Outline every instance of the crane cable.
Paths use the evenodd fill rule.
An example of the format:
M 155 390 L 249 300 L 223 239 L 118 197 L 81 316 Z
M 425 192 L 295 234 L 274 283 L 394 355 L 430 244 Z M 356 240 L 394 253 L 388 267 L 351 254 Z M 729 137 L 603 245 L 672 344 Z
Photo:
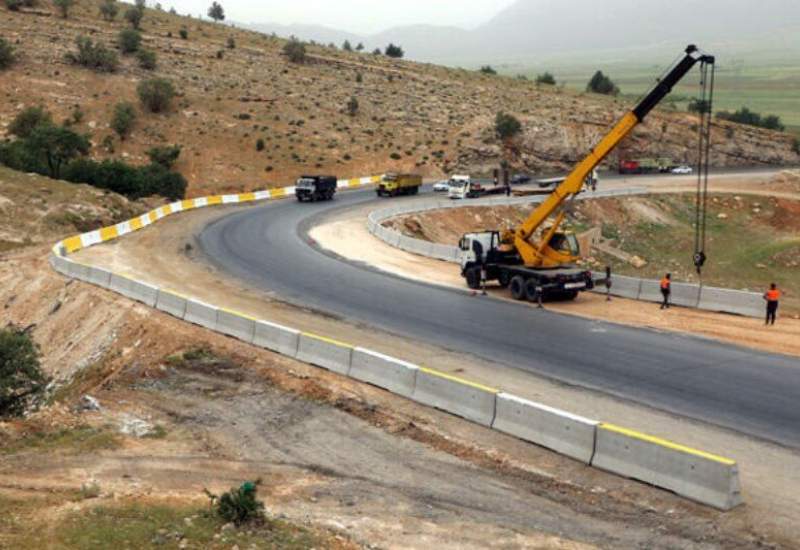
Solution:
M 699 105 L 700 117 L 698 147 L 698 158 L 695 227 L 695 242 L 693 260 L 698 276 L 702 277 L 702 269 L 707 259 L 706 246 L 707 211 L 711 140 L 712 110 L 715 80 L 715 64 L 703 61 L 700 68 L 701 74 L 701 95 Z

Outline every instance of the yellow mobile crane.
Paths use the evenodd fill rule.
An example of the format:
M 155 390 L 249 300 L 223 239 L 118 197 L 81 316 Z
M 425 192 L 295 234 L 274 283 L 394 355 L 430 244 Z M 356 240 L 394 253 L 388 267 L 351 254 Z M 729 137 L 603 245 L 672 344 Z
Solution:
M 513 299 L 537 301 L 544 296 L 557 296 L 573 300 L 580 291 L 593 288 L 592 273 L 575 267 L 580 252 L 575 235 L 558 230 L 567 215 L 566 204 L 581 193 L 587 180 L 593 182 L 593 171 L 606 157 L 647 115 L 697 63 L 701 63 L 702 74 L 706 75 L 707 67 L 715 65 L 715 57 L 702 53 L 696 46 L 690 45 L 685 51 L 685 55 L 660 79 L 650 92 L 605 135 L 596 146 L 531 214 L 523 223 L 514 229 L 465 234 L 460 241 L 462 274 L 470 288 L 479 289 L 487 281 L 498 281 L 501 286 L 509 287 Z M 701 163 L 704 152 L 708 156 L 708 136 L 701 133 Z M 704 79 L 704 102 L 706 88 Z

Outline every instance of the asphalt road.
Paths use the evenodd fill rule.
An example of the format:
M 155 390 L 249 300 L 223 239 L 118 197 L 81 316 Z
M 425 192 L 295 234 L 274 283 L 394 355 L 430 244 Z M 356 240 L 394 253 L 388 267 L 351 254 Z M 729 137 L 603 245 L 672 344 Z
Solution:
M 333 202 L 299 204 L 292 200 L 278 201 L 227 216 L 207 227 L 198 239 L 209 260 L 232 275 L 280 295 L 283 299 L 408 337 L 477 356 L 484 360 L 523 369 L 571 384 L 589 388 L 795 448 L 800 448 L 800 362 L 795 358 L 764 353 L 691 336 L 628 327 L 544 311 L 508 301 L 478 297 L 377 272 L 373 268 L 348 262 L 314 248 L 305 233 L 313 224 L 341 209 L 375 200 L 374 191 L 341 192 Z

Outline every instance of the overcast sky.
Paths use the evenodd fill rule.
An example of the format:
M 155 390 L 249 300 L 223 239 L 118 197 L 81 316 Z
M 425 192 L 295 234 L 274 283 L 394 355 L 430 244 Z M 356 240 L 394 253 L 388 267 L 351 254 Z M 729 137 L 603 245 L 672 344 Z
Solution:
M 397 25 L 422 23 L 452 25 L 470 28 L 486 21 L 505 7 L 512 4 L 514 0 L 273 0 L 258 2 L 251 0 L 218 0 L 225 10 L 226 19 L 243 23 L 317 24 L 357 33 L 366 34 L 375 33 Z M 205 15 L 212 0 L 159 0 L 166 9 L 174 7 L 180 14 Z M 148 5 L 153 5 L 157 0 L 148 0 Z

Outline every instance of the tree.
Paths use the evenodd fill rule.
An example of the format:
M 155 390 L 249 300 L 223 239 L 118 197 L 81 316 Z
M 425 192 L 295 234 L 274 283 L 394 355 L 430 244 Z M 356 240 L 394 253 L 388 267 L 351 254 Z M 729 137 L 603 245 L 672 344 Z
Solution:
M 26 140 L 26 145 L 31 152 L 43 156 L 46 160 L 49 171 L 49 176 L 56 179 L 60 177 L 62 165 L 79 156 L 87 154 L 89 150 L 89 142 L 87 138 L 67 128 L 50 124 L 44 124 L 36 127 Z
M 498 112 L 495 121 L 495 130 L 497 135 L 503 140 L 511 139 L 522 131 L 522 126 L 519 120 L 512 115 L 501 112 Z
M 5 0 L 5 4 L 9 11 L 19 11 L 20 8 L 23 4 L 22 0 Z
M 155 70 L 157 66 L 157 58 L 156 54 L 152 50 L 140 49 L 136 55 L 137 60 L 139 63 L 140 67 L 146 70 Z
M 44 124 L 52 124 L 52 115 L 41 106 L 27 108 L 17 115 L 10 125 L 8 130 L 11 134 L 16 136 L 21 139 L 28 138 L 35 128 Z
M 556 85 L 556 80 L 553 74 L 546 72 L 541 74 L 537 75 L 536 80 L 536 84 Z
M 766 115 L 762 120 L 762 127 L 767 129 L 779 131 L 785 131 L 785 126 L 777 115 Z
M 236 44 L 235 40 L 233 36 L 229 36 L 226 42 L 226 45 L 228 49 L 234 49 L 236 48 Z
M 785 127 L 779 117 L 775 115 L 767 115 L 763 117 L 758 113 L 753 111 L 746 107 L 742 108 L 732 113 L 725 111 L 721 111 L 716 114 L 717 118 L 737 123 L 769 129 L 771 130 L 784 131 Z
M 342 49 L 349 52 L 352 51 L 352 47 L 350 42 L 348 41 L 350 40 L 345 40 L 343 44 Z
M 168 80 L 161 78 L 155 78 L 143 81 L 137 86 L 137 91 L 140 101 L 150 112 L 157 113 L 168 110 L 176 93 L 173 84 Z
M 380 48 L 375 48 L 372 53 L 373 55 L 378 56 L 382 55 L 382 50 L 381 52 Z
M 132 28 L 137 30 L 140 29 L 142 19 L 144 15 L 144 10 L 138 6 L 134 6 L 127 9 L 124 16 L 126 21 L 130 24 Z
M 346 106 L 348 114 L 351 116 L 355 116 L 358 112 L 359 108 L 359 103 L 357 99 L 353 96 L 349 100 Z
M 361 42 L 359 42 L 355 49 L 359 52 L 363 51 L 365 48 L 364 44 Z
M 690 101 L 688 105 L 688 111 L 696 113 L 709 113 L 711 109 L 711 103 L 707 100 L 701 100 L 695 98 Z
M 182 27 L 179 31 L 179 36 L 184 40 L 188 39 L 188 29 L 184 27 Z
M 58 8 L 63 18 L 68 18 L 70 8 L 71 8 L 74 3 L 74 0 L 53 0 L 54 5 Z
M 123 54 L 129 54 L 138 51 L 140 47 L 142 39 L 140 32 L 135 29 L 122 29 L 118 36 L 118 45 Z
M 32 398 L 44 390 L 48 382 L 47 378 L 41 369 L 39 361 L 39 351 L 37 346 L 26 332 L 11 328 L 0 329 L 0 416 L 18 416 L 23 414 L 31 402 Z
M 619 94 L 620 90 L 609 77 L 605 75 L 602 71 L 598 70 L 592 77 L 587 85 L 587 91 L 600 94 L 615 96 Z
M 480 72 L 484 74 L 492 75 L 496 75 L 498 73 L 497 72 L 494 68 L 489 65 L 485 65 L 480 68 Z
M 209 8 L 207 13 L 208 17 L 216 22 L 223 21 L 225 18 L 224 8 L 217 2 L 215 0 Z
M 306 56 L 306 47 L 304 43 L 296 39 L 292 39 L 284 45 L 283 52 L 292 63 L 304 63 Z
M 93 43 L 92 40 L 84 36 L 78 36 L 76 42 L 78 49 L 77 53 L 71 53 L 67 55 L 68 59 L 72 62 L 99 72 L 115 72 L 119 63 L 116 53 L 106 48 L 100 43 Z
M 15 57 L 13 48 L 4 38 L 0 37 L 0 71 L 9 68 L 15 61 Z
M 398 45 L 393 45 L 395 44 L 391 43 L 386 47 L 385 53 L 388 57 L 395 58 L 404 58 L 404 52 L 402 48 Z
M 104 20 L 109 21 L 113 21 L 116 17 L 119 11 L 119 8 L 115 0 L 105 0 L 100 7 L 100 12 Z
M 177 161 L 181 153 L 182 149 L 180 145 L 173 145 L 171 146 L 162 146 L 154 147 L 146 151 L 151 163 L 160 165 L 167 169 L 171 169 Z
M 119 136 L 123 140 L 127 138 L 133 127 L 136 117 L 136 112 L 134 106 L 128 102 L 119 102 L 115 107 L 110 126 Z

